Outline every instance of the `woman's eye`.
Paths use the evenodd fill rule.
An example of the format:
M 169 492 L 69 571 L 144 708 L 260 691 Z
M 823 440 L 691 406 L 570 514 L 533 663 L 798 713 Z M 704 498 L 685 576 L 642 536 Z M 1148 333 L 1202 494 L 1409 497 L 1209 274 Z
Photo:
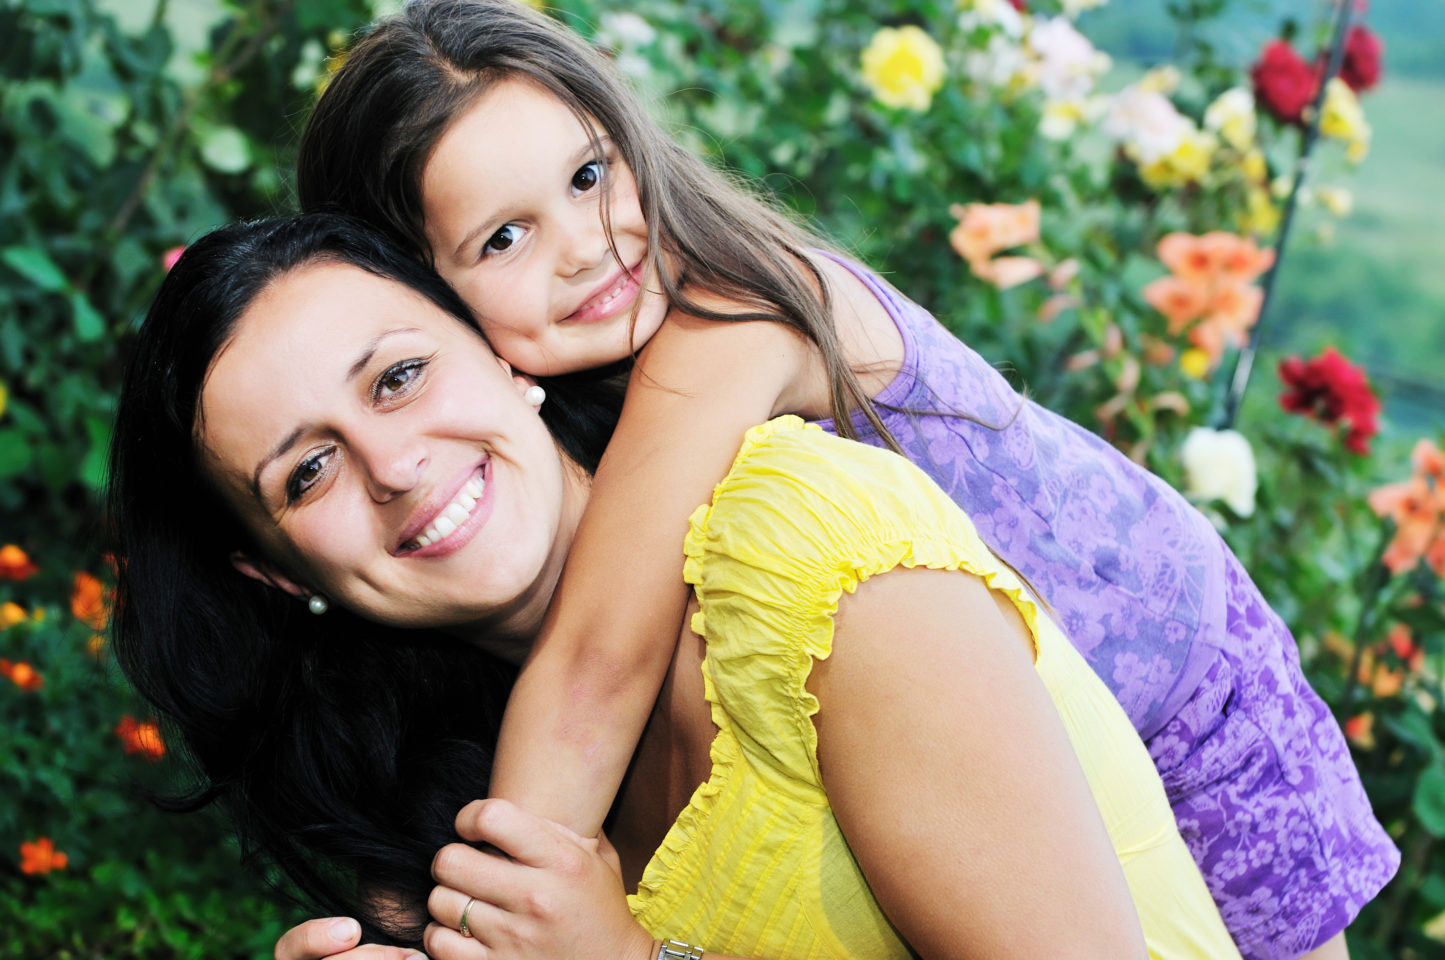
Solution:
M 426 360 L 414 359 L 395 364 L 385 370 L 377 380 L 373 390 L 373 401 L 392 399 L 404 393 L 411 388 L 426 366 Z
M 579 168 L 572 176 L 571 185 L 574 192 L 578 194 L 586 193 L 596 187 L 603 180 L 604 166 L 603 161 L 593 160 Z
M 508 249 L 515 243 L 521 240 L 523 233 L 523 228 L 516 224 L 509 223 L 497 230 L 486 242 L 483 247 L 483 256 L 504 251 Z
M 302 460 L 288 478 L 285 491 L 288 503 L 296 501 L 315 485 L 324 474 L 334 450 L 326 449 Z

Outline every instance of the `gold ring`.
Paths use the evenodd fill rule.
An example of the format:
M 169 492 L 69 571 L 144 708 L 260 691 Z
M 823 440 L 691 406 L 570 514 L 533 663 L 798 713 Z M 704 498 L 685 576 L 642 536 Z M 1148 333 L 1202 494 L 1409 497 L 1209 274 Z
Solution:
M 472 937 L 469 927 L 468 920 L 468 914 L 471 906 L 476 902 L 476 898 L 469 898 L 461 913 L 459 929 L 460 934 L 464 937 Z

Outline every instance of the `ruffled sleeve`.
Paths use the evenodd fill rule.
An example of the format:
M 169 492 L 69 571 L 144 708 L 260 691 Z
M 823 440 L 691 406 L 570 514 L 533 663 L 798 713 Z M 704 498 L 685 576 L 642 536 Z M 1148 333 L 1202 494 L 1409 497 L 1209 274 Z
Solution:
M 729 474 L 715 489 L 713 501 L 695 511 L 685 543 L 685 578 L 696 590 L 700 608 L 691 628 L 706 639 L 705 682 L 715 723 L 732 731 L 763 776 L 770 772 L 796 789 L 821 791 L 813 717 L 819 705 L 805 686 L 813 662 L 831 655 L 834 617 L 841 595 L 869 577 L 898 566 L 969 570 L 1012 596 L 1033 630 L 1036 614 L 1016 578 L 983 545 L 967 516 L 913 464 L 895 454 L 832 436 L 794 417 L 781 417 L 750 430 Z

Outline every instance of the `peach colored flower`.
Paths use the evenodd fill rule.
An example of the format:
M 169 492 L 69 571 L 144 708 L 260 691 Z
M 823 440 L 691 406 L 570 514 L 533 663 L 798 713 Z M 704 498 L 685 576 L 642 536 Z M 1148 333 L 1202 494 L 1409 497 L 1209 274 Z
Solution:
M 1146 285 L 1141 292 L 1144 300 L 1165 316 L 1168 323 L 1168 332 L 1172 335 L 1178 335 L 1205 312 L 1210 302 L 1207 290 L 1200 284 L 1193 283 L 1177 275 L 1169 275 L 1158 279 Z
M 157 724 L 151 721 L 139 722 L 132 716 L 127 715 L 122 718 L 115 728 L 115 733 L 121 741 L 126 755 L 139 753 L 152 761 L 161 758 L 165 752 L 165 747 Z
M 71 600 L 71 609 L 74 616 L 96 630 L 104 629 L 109 620 L 110 602 L 107 592 L 99 579 L 84 571 L 75 572 Z
M 1445 477 L 1445 452 L 1428 439 L 1421 438 L 1417 443 L 1412 452 L 1412 464 L 1417 472 L 1433 479 L 1438 486 Z
M 33 563 L 24 550 L 14 544 L 7 544 L 0 548 L 0 580 L 13 580 L 18 581 L 27 579 L 38 572 L 38 567 Z
M 1017 256 L 1005 256 L 970 264 L 977 277 L 1001 289 L 1008 289 L 1043 275 L 1046 267 L 1036 258 Z
M 38 875 L 65 869 L 68 864 L 68 857 L 65 852 L 56 850 L 53 841 L 49 838 L 43 836 L 32 842 L 28 841 L 20 843 L 20 870 L 25 875 Z
M 1437 490 L 1431 488 L 1425 474 L 1417 473 L 1407 481 L 1385 485 L 1374 490 L 1368 497 L 1368 503 L 1377 515 L 1392 518 L 1396 527 L 1394 537 L 1382 556 L 1382 561 L 1391 572 L 1397 574 L 1414 569 L 1441 533 L 1442 498 Z

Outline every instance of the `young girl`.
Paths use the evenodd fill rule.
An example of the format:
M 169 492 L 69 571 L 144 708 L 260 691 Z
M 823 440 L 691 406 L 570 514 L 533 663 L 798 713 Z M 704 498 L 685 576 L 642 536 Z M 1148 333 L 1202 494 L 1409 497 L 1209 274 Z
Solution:
M 1090 433 L 1016 395 L 989 365 L 870 272 L 824 250 L 824 244 L 720 176 L 660 132 L 602 58 L 558 24 L 505 0 L 415 2 L 360 41 L 319 102 L 304 136 L 298 182 L 303 206 L 340 208 L 375 222 L 444 275 L 470 305 L 501 357 L 537 376 L 582 371 L 638 354 L 620 424 L 604 458 L 546 627 L 509 703 L 491 791 L 590 836 L 600 827 L 662 680 L 685 601 L 678 548 L 692 510 L 708 500 L 748 428 L 782 412 L 818 419 L 839 433 L 898 448 L 927 471 L 972 517 L 987 543 L 1046 596 L 1068 635 L 1124 707 L 1157 763 L 1182 831 L 1243 954 L 1253 958 L 1295 957 L 1317 948 L 1343 956 L 1343 928 L 1395 871 L 1399 855 L 1372 815 L 1336 722 L 1301 677 L 1295 643 L 1206 520 L 1174 491 Z

